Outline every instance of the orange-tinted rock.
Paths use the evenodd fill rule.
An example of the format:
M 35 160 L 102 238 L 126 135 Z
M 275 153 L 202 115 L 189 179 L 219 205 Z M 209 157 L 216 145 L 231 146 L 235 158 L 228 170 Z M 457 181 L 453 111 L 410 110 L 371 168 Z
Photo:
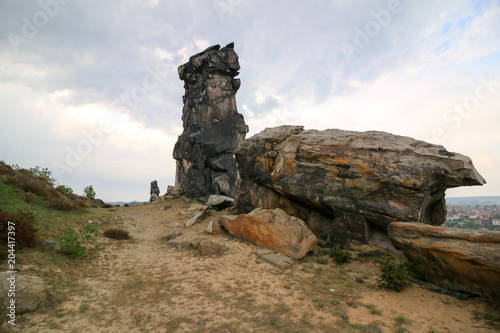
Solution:
M 282 209 L 266 210 L 256 209 L 246 215 L 232 216 L 222 216 L 219 220 L 219 224 L 227 230 L 233 236 L 239 238 L 243 238 L 255 244 L 279 251 L 284 254 L 297 259 L 301 259 L 310 251 L 315 249 L 317 245 L 317 238 L 305 224 L 302 220 L 287 214 Z
M 500 231 L 484 231 L 446 228 L 427 225 L 419 223 L 397 223 L 390 223 L 388 230 L 390 239 L 397 248 L 403 251 L 408 260 L 413 264 L 416 272 L 424 279 L 429 282 L 447 289 L 494 297 L 500 300 Z

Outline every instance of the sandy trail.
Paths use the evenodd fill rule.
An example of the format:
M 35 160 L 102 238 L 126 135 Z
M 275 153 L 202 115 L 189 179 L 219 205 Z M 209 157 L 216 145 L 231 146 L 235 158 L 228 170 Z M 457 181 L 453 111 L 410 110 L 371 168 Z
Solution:
M 0 327 L 12 332 L 279 332 L 394 332 L 399 328 L 412 332 L 496 332 L 480 322 L 474 321 L 472 311 L 482 306 L 479 300 L 459 301 L 450 297 L 431 293 L 414 284 L 401 293 L 375 290 L 372 284 L 378 275 L 378 268 L 374 263 L 357 261 L 339 268 L 334 265 L 318 265 L 312 255 L 285 272 L 258 260 L 254 254 L 257 246 L 241 240 L 233 239 L 228 234 L 209 235 L 204 232 L 208 223 L 223 213 L 217 213 L 190 227 L 185 227 L 185 222 L 200 210 L 194 201 L 181 199 L 117 209 L 118 219 L 112 225 L 128 230 L 133 240 L 119 241 L 99 237 L 97 250 L 92 257 L 66 269 L 73 282 L 62 291 L 67 297 L 56 310 L 39 311 L 23 316 L 23 321 L 14 327 Z M 222 256 L 202 257 L 194 250 L 181 251 L 168 245 L 162 237 L 177 229 L 188 239 L 208 239 L 228 247 L 229 251 Z M 349 297 L 342 297 L 331 293 L 330 289 L 347 293 Z M 399 326 L 395 323 L 398 316 L 408 320 Z M 366 279 L 366 283 L 355 283 L 360 276 Z

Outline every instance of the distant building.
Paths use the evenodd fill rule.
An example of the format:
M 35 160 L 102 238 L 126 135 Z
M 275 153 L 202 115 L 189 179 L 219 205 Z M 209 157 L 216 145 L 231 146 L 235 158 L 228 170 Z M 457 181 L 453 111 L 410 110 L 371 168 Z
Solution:
M 496 226 L 500 226 L 500 219 L 492 219 L 492 225 Z

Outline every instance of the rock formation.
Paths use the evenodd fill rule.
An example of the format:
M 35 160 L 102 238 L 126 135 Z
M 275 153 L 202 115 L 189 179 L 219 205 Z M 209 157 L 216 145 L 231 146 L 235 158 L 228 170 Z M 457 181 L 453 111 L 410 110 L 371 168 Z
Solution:
M 268 210 L 256 209 L 246 215 L 232 216 L 222 216 L 219 220 L 219 224 L 235 237 L 243 238 L 255 244 L 279 251 L 284 254 L 297 259 L 301 259 L 310 251 L 314 250 L 317 246 L 317 238 L 305 224 L 304 222 L 297 218 L 287 214 L 280 208 L 272 210 Z
M 242 180 L 237 206 L 241 212 L 248 212 L 257 207 L 268 209 L 281 208 L 288 213 L 305 221 L 315 234 L 331 244 L 353 241 L 365 242 L 370 238 L 370 230 L 378 229 L 385 230 L 391 222 L 400 221 L 418 222 L 435 225 L 441 225 L 446 218 L 445 189 L 453 187 L 485 184 L 484 180 L 475 169 L 468 157 L 447 151 L 444 147 L 405 137 L 382 132 L 356 132 L 333 129 L 324 131 L 304 130 L 302 126 L 282 126 L 267 129 L 242 142 L 235 154 Z
M 494 298 L 500 300 L 500 231 L 483 231 L 445 228 L 416 223 L 390 223 L 388 230 L 390 239 L 396 247 L 403 251 L 408 260 L 413 264 L 413 270 L 422 278 L 429 282 L 447 289 L 452 290 L 471 293 Z
M 222 49 L 219 45 L 212 46 L 202 52 L 191 57 L 188 62 L 177 69 L 180 79 L 184 81 L 185 94 L 183 98 L 184 107 L 182 113 L 184 132 L 180 135 L 174 148 L 173 155 L 177 162 L 176 179 L 176 188 L 182 193 L 189 197 L 196 198 L 205 198 L 212 194 L 221 194 L 234 198 L 237 193 L 236 183 L 238 176 L 238 170 L 234 156 L 234 152 L 249 130 L 242 116 L 237 110 L 235 95 L 240 86 L 240 80 L 235 78 L 240 68 L 237 55 L 234 50 L 233 42 Z
M 156 180 L 155 180 L 151 182 L 150 187 L 150 202 L 153 202 L 158 200 L 160 194 L 160 190 L 159 188 Z

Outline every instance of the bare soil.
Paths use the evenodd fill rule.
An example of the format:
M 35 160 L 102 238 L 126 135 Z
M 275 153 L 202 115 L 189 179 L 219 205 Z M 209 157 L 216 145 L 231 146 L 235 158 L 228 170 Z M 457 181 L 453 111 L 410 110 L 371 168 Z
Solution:
M 202 208 L 194 201 L 183 199 L 162 202 L 115 209 L 118 217 L 111 222 L 91 221 L 102 231 L 112 227 L 120 227 L 130 232 L 131 240 L 113 240 L 100 236 L 90 256 L 82 259 L 50 259 L 53 265 L 41 267 L 34 258 L 30 264 L 22 268 L 23 274 L 42 276 L 61 297 L 61 303 L 54 308 L 43 309 L 23 315 L 13 327 L 4 322 L 0 329 L 11 332 L 261 332 L 496 332 L 485 323 L 474 318 L 473 310 L 485 310 L 481 299 L 463 301 L 430 292 L 414 284 L 400 293 L 376 289 L 376 280 L 380 273 L 378 265 L 371 260 L 357 260 L 339 267 L 330 259 L 326 265 L 318 263 L 316 255 L 309 255 L 301 261 L 295 261 L 293 268 L 284 271 L 259 260 L 253 252 L 259 247 L 243 240 L 234 239 L 227 234 L 209 235 L 205 231 L 209 221 L 232 212 L 225 211 L 212 214 L 190 228 L 184 224 Z M 182 236 L 191 240 L 208 239 L 228 247 L 229 251 L 221 256 L 202 257 L 193 249 L 180 250 L 170 246 L 162 237 L 177 229 L 182 232 Z

